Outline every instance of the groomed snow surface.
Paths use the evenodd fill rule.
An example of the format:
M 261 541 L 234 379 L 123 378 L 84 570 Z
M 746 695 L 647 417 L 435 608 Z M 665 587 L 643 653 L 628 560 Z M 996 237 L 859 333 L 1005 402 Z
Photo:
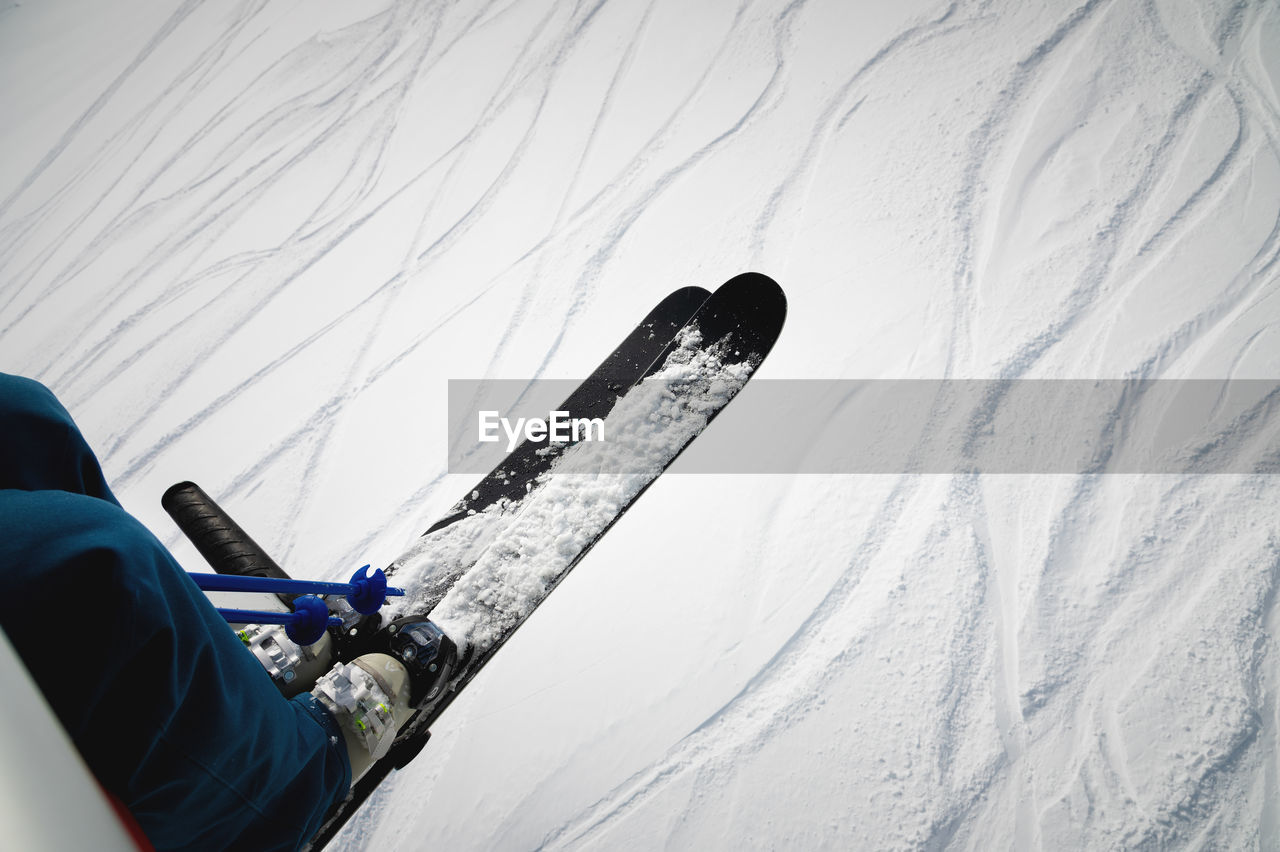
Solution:
M 216 496 L 294 575 L 337 578 L 395 558 L 475 480 L 445 472 L 447 378 L 581 378 L 666 291 L 758 269 L 788 290 L 790 319 L 760 378 L 1277 378 L 1280 370 L 1280 5 L 1216 0 L 911 2 L 819 0 L 341 2 L 45 0 L 0 8 L 0 369 L 39 377 L 57 391 L 96 446 L 118 495 L 194 569 L 201 565 L 158 506 L 165 486 L 190 477 Z M 343 849 L 1271 849 L 1280 845 L 1276 647 L 1280 482 L 1247 475 L 725 476 L 666 475 L 632 508 L 442 718 L 426 751 L 383 789 L 335 844 Z

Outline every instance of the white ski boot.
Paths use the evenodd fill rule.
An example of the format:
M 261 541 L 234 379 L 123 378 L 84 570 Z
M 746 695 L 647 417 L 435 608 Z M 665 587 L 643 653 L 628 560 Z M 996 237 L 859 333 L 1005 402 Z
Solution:
M 260 662 L 284 697 L 289 698 L 312 689 L 320 677 L 331 666 L 334 655 L 332 637 L 327 632 L 314 644 L 303 647 L 289 638 L 284 627 L 273 625 L 250 624 L 236 630 L 236 635 L 246 647 Z
M 350 663 L 338 663 L 317 682 L 312 694 L 333 716 L 342 732 L 350 760 L 353 786 L 374 763 L 388 752 L 400 728 L 413 713 L 409 703 L 411 687 L 407 670 L 401 662 L 386 654 L 372 653 L 358 657 Z

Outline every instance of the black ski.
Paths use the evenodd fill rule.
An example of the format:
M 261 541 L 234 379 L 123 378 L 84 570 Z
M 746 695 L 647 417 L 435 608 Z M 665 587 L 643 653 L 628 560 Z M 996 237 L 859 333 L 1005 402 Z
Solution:
M 482 639 L 465 638 L 461 656 L 450 665 L 447 683 L 424 704 L 400 732 L 390 754 L 373 767 L 331 814 L 307 848 L 320 849 L 331 839 L 392 769 L 401 768 L 420 752 L 427 740 L 432 723 L 601 537 L 732 398 L 771 349 L 785 320 L 786 300 L 779 286 L 766 276 L 748 272 L 729 281 L 708 297 L 702 288 L 684 288 L 666 298 L 564 403 L 562 409 L 587 417 L 625 417 L 618 399 L 632 392 L 643 393 L 645 381 L 667 382 L 662 389 L 693 413 L 668 425 L 671 446 L 655 468 L 619 477 L 619 495 L 605 520 L 595 517 L 579 550 L 567 556 L 558 553 L 538 595 L 508 610 L 477 603 L 472 614 Z M 564 454 L 538 454 L 539 445 L 525 443 L 513 452 L 386 571 L 410 590 L 408 617 L 435 617 L 451 593 L 458 593 L 466 607 L 470 602 L 458 591 L 488 578 L 487 570 L 518 570 L 528 555 L 503 540 L 516 523 L 537 524 L 539 505 L 574 487 L 571 477 L 555 477 Z M 430 562 L 427 573 L 415 575 L 407 566 Z M 365 641 L 344 650 L 344 657 L 363 651 Z M 373 645 L 393 643 L 393 639 L 374 637 Z

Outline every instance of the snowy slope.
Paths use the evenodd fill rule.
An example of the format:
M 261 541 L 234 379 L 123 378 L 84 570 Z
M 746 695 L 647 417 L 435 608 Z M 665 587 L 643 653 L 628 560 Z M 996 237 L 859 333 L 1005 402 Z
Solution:
M 158 506 L 160 492 L 179 478 L 200 481 L 295 575 L 332 576 L 391 560 L 472 482 L 445 472 L 447 378 L 573 378 L 595 363 L 655 300 L 680 283 L 713 286 L 747 268 L 773 275 L 789 292 L 789 323 L 761 378 L 1277 378 L 1280 364 L 1280 6 L 1218 0 L 910 2 L 818 0 L 344 2 L 45 0 L 0 8 L 0 369 L 39 377 L 59 393 L 97 448 L 118 495 L 193 568 L 200 566 Z M 501 848 L 1274 848 L 1280 841 L 1275 627 L 1280 485 L 1268 476 L 686 476 L 656 483 L 442 719 L 428 748 L 342 836 L 346 849 Z

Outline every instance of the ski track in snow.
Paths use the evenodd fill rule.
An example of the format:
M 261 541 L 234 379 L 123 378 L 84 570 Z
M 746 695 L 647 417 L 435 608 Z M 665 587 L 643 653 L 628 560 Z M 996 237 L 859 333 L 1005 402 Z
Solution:
M 658 294 L 758 267 L 787 288 L 792 315 L 765 373 L 773 377 L 1274 378 L 1280 368 L 1280 13 L 1274 3 L 1161 0 L 840 4 L 837 0 L 721 0 L 700 4 L 475 0 L 457 3 L 312 4 L 308 17 L 280 0 L 135 8 L 115 22 L 59 2 L 6 9 L 3 62 L 32 88 L 5 94 L 10 163 L 0 175 L 0 368 L 44 379 L 84 425 L 124 503 L 179 548 L 157 501 L 169 482 L 191 477 L 215 494 L 288 569 L 328 577 L 398 553 L 470 484 L 443 470 L 445 378 L 581 376 Z M 681 502 L 679 515 L 644 497 L 577 575 L 534 620 L 441 721 L 430 748 L 353 819 L 342 848 L 1257 848 L 1280 834 L 1275 656 L 1279 486 L 1262 476 L 666 477 L 655 491 Z M 597 636 L 574 632 L 613 593 L 644 600 L 653 576 L 679 584 L 662 606 L 620 606 Z M 92 61 L 38 56 L 22 37 L 49 14 Z M 686 637 L 660 667 L 633 678 L 637 646 L 653 633 Z M 968 424 L 974 442 L 1003 409 L 996 393 Z M 697 579 L 666 566 L 699 553 Z

